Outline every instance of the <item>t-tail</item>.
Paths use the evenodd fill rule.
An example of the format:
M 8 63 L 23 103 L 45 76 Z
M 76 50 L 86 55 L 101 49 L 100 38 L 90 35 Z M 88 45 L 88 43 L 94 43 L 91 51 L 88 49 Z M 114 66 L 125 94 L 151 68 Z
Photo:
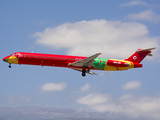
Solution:
M 139 49 L 132 55 L 127 59 L 124 60 L 130 61 L 134 63 L 140 63 L 147 55 L 150 56 L 154 56 L 151 54 L 151 50 L 156 49 L 154 48 L 151 48 L 147 49 Z

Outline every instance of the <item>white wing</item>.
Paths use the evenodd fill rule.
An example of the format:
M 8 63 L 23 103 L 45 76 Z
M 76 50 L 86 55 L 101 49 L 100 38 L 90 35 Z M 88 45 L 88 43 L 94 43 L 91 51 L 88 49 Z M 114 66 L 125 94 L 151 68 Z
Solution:
M 75 62 L 69 64 L 69 66 L 73 66 L 82 67 L 84 66 L 90 68 L 90 66 L 94 63 L 94 59 L 98 57 L 101 53 L 97 53 L 97 54 L 91 56 L 79 61 Z

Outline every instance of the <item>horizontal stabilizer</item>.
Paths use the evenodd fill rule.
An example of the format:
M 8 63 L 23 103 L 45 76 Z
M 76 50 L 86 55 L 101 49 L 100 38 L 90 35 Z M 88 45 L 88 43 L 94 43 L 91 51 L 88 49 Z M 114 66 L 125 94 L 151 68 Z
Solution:
M 143 49 L 138 49 L 137 52 L 147 52 L 151 50 L 156 49 L 156 46 L 155 48 Z
M 154 56 L 150 53 L 148 53 L 148 56 Z

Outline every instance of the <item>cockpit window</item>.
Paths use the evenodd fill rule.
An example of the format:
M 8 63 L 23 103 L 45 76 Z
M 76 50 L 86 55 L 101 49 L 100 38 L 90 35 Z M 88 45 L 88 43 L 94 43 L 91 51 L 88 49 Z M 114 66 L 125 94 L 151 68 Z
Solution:
M 10 55 L 14 56 L 16 54 L 13 53 Z

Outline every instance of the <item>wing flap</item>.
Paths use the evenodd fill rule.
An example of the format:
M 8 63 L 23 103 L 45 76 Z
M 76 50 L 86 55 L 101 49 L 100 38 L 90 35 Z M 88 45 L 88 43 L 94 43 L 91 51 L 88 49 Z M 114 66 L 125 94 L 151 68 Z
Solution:
M 93 75 L 99 75 L 93 72 L 88 71 L 90 70 L 86 70 L 86 73 Z M 74 68 L 70 68 L 77 71 L 82 72 L 82 70 Z

